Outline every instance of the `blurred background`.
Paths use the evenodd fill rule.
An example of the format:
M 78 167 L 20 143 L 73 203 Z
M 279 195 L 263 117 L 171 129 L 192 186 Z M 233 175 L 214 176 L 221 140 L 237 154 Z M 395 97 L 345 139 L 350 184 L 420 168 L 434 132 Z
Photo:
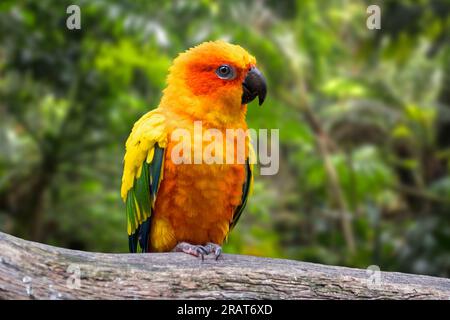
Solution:
M 127 252 L 125 209 L 119 194 L 125 141 L 134 122 L 143 114 L 158 105 L 170 62 L 178 53 L 206 40 L 224 39 L 242 46 L 255 56 L 268 81 L 269 93 L 263 108 L 254 103 L 249 106 L 248 121 L 251 128 L 280 129 L 280 170 L 277 175 L 256 177 L 254 193 L 244 214 L 225 247 L 226 252 L 285 258 L 365 268 L 373 263 L 382 269 L 450 277 L 450 1 L 360 1 L 356 0 L 290 1 L 109 1 L 104 0 L 38 1 L 2 1 L 0 5 L 0 230 L 24 238 L 73 249 L 107 252 Z M 81 30 L 66 29 L 67 7 L 75 3 L 81 7 Z M 368 30 L 366 9 L 371 3 L 381 6 L 381 30 Z

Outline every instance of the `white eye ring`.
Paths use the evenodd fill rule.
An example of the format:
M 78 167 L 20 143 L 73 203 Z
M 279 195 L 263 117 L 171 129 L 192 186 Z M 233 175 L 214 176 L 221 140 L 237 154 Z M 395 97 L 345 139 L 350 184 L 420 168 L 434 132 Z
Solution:
M 234 68 L 230 66 L 225 64 L 218 67 L 215 72 L 217 76 L 221 79 L 228 80 L 234 79 L 235 77 L 235 73 Z

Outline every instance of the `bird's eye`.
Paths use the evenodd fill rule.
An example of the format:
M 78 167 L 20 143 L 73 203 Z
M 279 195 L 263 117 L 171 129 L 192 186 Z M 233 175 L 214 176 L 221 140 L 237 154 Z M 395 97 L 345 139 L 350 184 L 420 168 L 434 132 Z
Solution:
M 231 66 L 227 65 L 221 65 L 221 66 L 217 68 L 216 73 L 219 78 L 229 80 L 234 78 L 235 76 L 234 70 Z

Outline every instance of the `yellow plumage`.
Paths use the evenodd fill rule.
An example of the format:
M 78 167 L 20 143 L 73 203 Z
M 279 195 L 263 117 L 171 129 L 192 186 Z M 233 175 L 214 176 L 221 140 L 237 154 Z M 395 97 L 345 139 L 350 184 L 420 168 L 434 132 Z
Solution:
M 145 159 L 147 163 L 150 163 L 153 158 L 154 152 L 154 147 L 156 143 L 163 149 L 167 143 L 167 134 L 165 125 L 165 118 L 159 110 L 154 110 L 147 113 L 136 122 L 126 143 L 126 151 L 124 159 L 124 166 L 121 190 L 121 198 L 125 201 L 129 190 L 133 187 L 134 179 L 140 176 L 139 170 L 142 166 Z

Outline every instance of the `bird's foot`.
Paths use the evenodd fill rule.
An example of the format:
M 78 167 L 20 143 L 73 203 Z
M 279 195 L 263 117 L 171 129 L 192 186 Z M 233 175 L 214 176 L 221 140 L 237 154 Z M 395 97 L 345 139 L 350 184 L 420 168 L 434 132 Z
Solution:
M 195 245 L 185 242 L 179 242 L 172 251 L 173 252 L 183 252 L 192 255 L 196 257 L 201 257 L 203 261 L 204 259 L 204 255 L 208 255 L 208 252 L 204 246 L 200 245 Z
M 215 257 L 215 260 L 218 260 L 222 253 L 222 247 L 214 243 L 208 242 L 204 247 L 207 249 L 208 253 L 213 253 Z
M 173 252 L 183 252 L 192 255 L 196 257 L 201 257 L 203 261 L 205 257 L 203 256 L 211 254 L 209 253 L 214 253 L 215 259 L 216 261 L 220 257 L 222 252 L 222 248 L 218 245 L 213 243 L 208 243 L 205 245 L 195 245 L 185 242 L 179 242 L 172 251 Z

